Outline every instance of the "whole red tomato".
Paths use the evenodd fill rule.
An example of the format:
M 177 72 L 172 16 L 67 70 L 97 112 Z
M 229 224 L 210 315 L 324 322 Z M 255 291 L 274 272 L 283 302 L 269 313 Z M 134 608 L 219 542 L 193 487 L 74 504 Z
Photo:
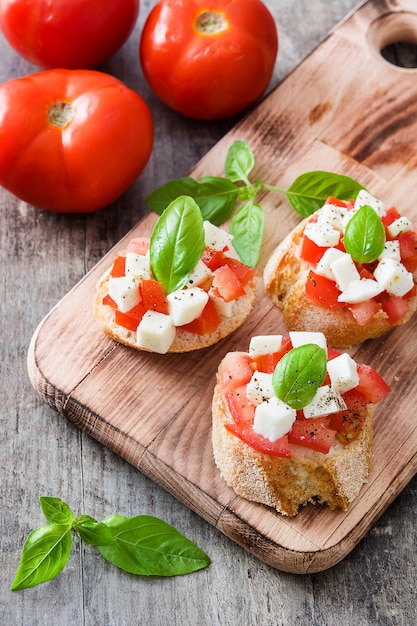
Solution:
M 127 39 L 133 30 L 139 12 L 139 0 L 0 0 L 0 26 L 10 45 L 24 58 L 41 68 L 63 68 L 74 69 L 95 68 L 115 53 Z
M 154 93 L 171 108 L 188 117 L 204 120 L 212 120 L 230 116 L 246 109 L 260 97 L 270 82 L 278 50 L 278 37 L 275 21 L 266 6 L 259 0 L 160 0 L 153 9 L 146 20 L 141 38 L 139 52 L 140 60 L 145 77 Z
M 92 70 L 62 70 L 47 70 L 0 84 L 0 185 L 22 200 L 42 209 L 60 212 L 91 212 L 102 208 L 118 198 L 137 178 L 147 163 L 153 147 L 153 124 L 150 111 L 142 98 L 114 77 Z

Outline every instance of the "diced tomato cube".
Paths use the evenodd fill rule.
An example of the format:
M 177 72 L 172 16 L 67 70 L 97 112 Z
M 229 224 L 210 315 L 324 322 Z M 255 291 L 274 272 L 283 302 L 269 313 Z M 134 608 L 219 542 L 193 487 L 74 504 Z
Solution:
M 334 308 L 339 306 L 338 297 L 341 293 L 337 287 L 336 282 L 331 280 L 326 277 L 316 274 L 314 271 L 310 270 L 306 283 L 306 296 L 316 302 L 319 302 L 321 306 L 328 308 Z
M 225 392 L 225 398 L 231 415 L 235 423 L 241 426 L 245 424 L 252 425 L 254 421 L 255 407 L 248 399 L 246 393 L 246 385 L 243 385 L 236 388 L 232 391 Z
M 254 278 L 256 274 L 256 270 L 246 265 L 240 261 L 229 257 L 225 257 L 225 264 L 229 266 L 233 271 L 236 275 L 242 285 L 245 286 Z
M 213 281 L 212 285 L 215 293 L 221 297 L 227 302 L 237 299 L 246 293 L 244 288 L 236 275 L 228 265 L 223 265 L 214 271 Z
M 163 288 L 162 284 L 153 279 L 143 279 L 140 284 L 140 288 L 141 300 L 144 306 L 149 310 L 160 312 L 158 313 L 168 314 L 168 305 Z
M 329 427 L 337 431 L 336 437 L 342 444 L 347 444 L 355 440 L 359 435 L 362 430 L 365 421 L 368 415 L 367 399 L 365 395 L 356 387 L 344 393 L 343 398 L 347 406 L 347 409 L 334 413 L 329 416 L 330 420 Z
M 254 432 L 252 427 L 240 427 L 235 424 L 226 424 L 225 427 L 230 433 L 238 437 L 248 445 L 258 451 L 272 456 L 276 456 L 284 458 L 291 458 L 291 452 L 288 440 L 288 436 L 286 435 L 273 442 Z
M 311 263 L 315 265 L 319 262 L 322 257 L 324 253 L 329 247 L 325 247 L 319 246 L 317 244 L 307 237 L 303 237 L 302 240 L 300 252 L 300 257 L 305 261 Z
M 125 276 L 125 268 L 126 258 L 123 256 L 119 255 L 115 260 L 113 264 L 112 268 L 110 272 L 110 275 L 115 278 L 117 277 L 121 277 Z
M 328 347 L 327 350 L 327 359 L 328 361 L 333 359 L 341 355 L 341 353 L 340 351 L 330 347 Z
M 359 384 L 355 389 L 365 395 L 367 403 L 376 404 L 385 398 L 389 394 L 391 390 L 389 386 L 381 376 L 371 366 L 364 364 L 357 364 L 357 369 L 359 377 Z
M 380 305 L 375 300 L 371 299 L 362 302 L 350 304 L 349 303 L 348 308 L 357 324 L 363 326 L 371 322 L 374 316 L 380 309 Z
M 128 311 L 126 312 L 122 312 L 116 308 L 115 315 L 115 323 L 127 329 L 132 331 L 136 331 L 139 324 L 143 316 L 146 312 L 148 310 L 146 306 L 145 307 L 141 301 L 140 303 Z
M 359 384 L 355 389 L 365 395 L 367 402 L 375 404 L 381 401 L 389 394 L 391 390 L 389 386 L 381 376 L 371 366 L 364 364 L 358 364 L 357 369 L 359 376 Z
M 386 228 L 396 220 L 401 217 L 400 213 L 398 211 L 395 207 L 390 207 L 386 212 L 381 218 L 381 220 L 383 223 Z
M 341 207 L 347 207 L 347 203 L 344 201 L 337 198 L 333 196 L 329 196 L 326 201 L 326 204 L 329 204 Z
M 150 237 L 137 237 L 139 238 L 134 238 L 130 240 L 127 246 L 127 251 L 143 256 L 147 254 L 150 244 Z
M 218 251 L 208 247 L 206 247 L 202 256 L 202 260 L 210 270 L 214 271 L 221 266 L 225 264 L 225 256 L 223 251 Z
M 404 233 L 399 235 L 398 239 L 400 246 L 400 250 L 401 260 L 417 256 L 417 231 L 413 228 Z
M 298 419 L 294 422 L 291 430 L 288 434 L 288 439 L 290 443 L 297 444 L 326 454 L 330 449 L 334 441 L 336 435 L 336 431 L 328 428 L 329 422 L 329 417 L 317 417 L 319 418 Z
M 107 294 L 107 295 L 103 297 L 102 302 L 105 305 L 111 306 L 111 307 L 116 309 L 117 307 L 117 305 L 115 301 L 111 298 L 109 294 Z
M 254 364 L 254 368 L 259 371 L 265 373 L 273 373 L 277 364 L 281 359 L 292 347 L 291 341 L 289 337 L 283 337 L 282 340 L 281 349 L 276 352 L 257 356 L 252 358 Z
M 406 299 L 412 298 L 416 296 L 417 294 L 417 285 L 415 284 L 414 284 L 411 290 L 404 295 L 403 298 Z
M 221 319 L 213 302 L 210 297 L 200 316 L 191 322 L 180 327 L 184 330 L 199 335 L 203 335 L 212 333 L 216 330 L 220 323 Z
M 220 363 L 218 372 L 220 385 L 224 391 L 229 391 L 246 384 L 250 381 L 253 373 L 252 362 L 247 352 L 228 352 Z
M 284 354 L 280 350 L 279 352 L 269 353 L 270 354 L 259 355 L 253 358 L 254 363 L 256 368 L 259 372 L 268 373 L 273 373 L 277 364 Z
M 395 297 L 393 296 L 388 299 L 382 303 L 382 308 L 387 315 L 391 324 L 395 324 L 408 312 L 409 306 L 407 299 L 400 297 Z

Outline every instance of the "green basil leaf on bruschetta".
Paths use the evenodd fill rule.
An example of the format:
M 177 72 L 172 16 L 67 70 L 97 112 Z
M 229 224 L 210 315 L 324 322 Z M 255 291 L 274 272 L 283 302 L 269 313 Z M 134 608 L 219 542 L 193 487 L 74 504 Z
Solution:
M 196 266 L 204 251 L 205 241 L 202 215 L 196 202 L 190 196 L 180 196 L 167 207 L 153 229 L 150 241 L 150 262 L 155 279 L 163 285 L 165 295 L 180 289 L 186 284 L 190 274 Z
M 360 264 L 366 263 L 370 263 L 376 260 L 383 251 L 386 238 L 384 226 L 380 218 L 374 209 L 367 205 L 365 205 L 356 211 L 347 223 L 344 235 L 344 243 L 345 249 L 351 256 L 356 261 Z
M 327 356 L 325 350 L 316 344 L 306 344 L 301 346 L 294 348 L 284 355 L 277 365 L 273 373 L 272 380 L 273 389 L 276 396 L 292 408 L 297 410 L 302 408 L 311 402 L 324 380 L 326 373 Z
M 304 218 L 309 216 L 323 206 L 329 196 L 334 196 L 341 200 L 347 201 L 355 199 L 359 191 L 365 188 L 361 184 L 347 176 L 324 171 L 311 171 L 303 174 L 297 177 L 286 192 L 289 201 L 295 210 Z

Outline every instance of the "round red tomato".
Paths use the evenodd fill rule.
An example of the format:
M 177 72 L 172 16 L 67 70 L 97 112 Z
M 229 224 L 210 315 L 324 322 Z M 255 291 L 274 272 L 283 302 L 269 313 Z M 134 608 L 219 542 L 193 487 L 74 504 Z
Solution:
M 254 103 L 264 92 L 271 79 L 278 50 L 278 38 L 276 24 L 270 12 L 261 0 L 160 0 L 153 9 L 146 20 L 141 37 L 139 54 L 144 75 L 154 93 L 167 105 L 181 114 L 195 119 L 208 120 L 220 119 L 242 111 Z
M 41 68 L 52 68 L 85 69 L 97 67 L 115 53 L 125 42 L 133 30 L 139 12 L 139 0 L 0 0 L 0 26 L 10 45 L 24 58 Z
M 91 212 L 102 208 L 118 198 L 137 178 L 147 163 L 153 147 L 153 124 L 150 111 L 142 98 L 114 77 L 92 70 L 63 70 L 40 72 L 0 84 L 0 185 L 22 200 L 40 208 L 61 212 Z

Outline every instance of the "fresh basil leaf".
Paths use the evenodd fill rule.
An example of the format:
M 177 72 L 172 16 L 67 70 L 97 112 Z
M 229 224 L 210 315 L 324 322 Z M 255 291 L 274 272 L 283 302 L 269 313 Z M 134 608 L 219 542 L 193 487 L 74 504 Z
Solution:
M 243 182 L 247 184 L 250 184 L 248 177 L 254 166 L 255 160 L 251 149 L 247 143 L 240 140 L 236 140 L 229 149 L 226 158 L 224 168 L 224 172 L 227 178 L 233 182 Z
M 168 206 L 154 227 L 150 241 L 150 261 L 154 277 L 162 284 L 166 295 L 184 286 L 203 253 L 205 247 L 203 221 L 198 205 L 190 196 L 180 196 Z
M 54 497 L 40 496 L 40 505 L 47 521 L 56 524 L 73 524 L 74 516 L 69 506 L 61 499 Z
M 370 263 L 377 259 L 383 250 L 386 238 L 385 229 L 381 220 L 374 209 L 368 205 L 364 205 L 356 211 L 347 223 L 344 235 L 344 243 L 345 249 L 351 256 L 356 261 L 360 264 L 365 263 Z
M 38 528 L 30 533 L 24 545 L 19 566 L 17 570 L 16 575 L 11 587 L 12 590 L 18 590 L 36 586 L 37 585 L 48 581 L 54 578 L 62 571 L 68 560 L 72 544 L 72 534 L 71 525 L 49 524 L 49 525 Z
M 310 403 L 324 380 L 326 372 L 327 356 L 325 350 L 316 344 L 305 344 L 289 351 L 278 363 L 273 373 L 272 380 L 272 385 L 276 396 L 291 407 L 298 410 Z
M 73 525 L 74 530 L 78 533 L 82 540 L 88 544 L 93 546 L 108 545 L 114 542 L 114 538 L 109 528 L 104 524 L 87 515 L 80 515 L 75 521 Z
M 217 226 L 229 219 L 235 207 L 238 193 L 238 188 L 230 181 L 226 179 L 217 177 L 202 177 L 198 183 L 197 194 L 192 196 L 199 206 L 204 220 L 207 220 Z
M 224 178 L 211 176 L 212 177 L 202 177 L 199 182 L 189 177 L 176 180 L 169 182 L 152 192 L 146 199 L 148 206 L 160 216 L 170 203 L 174 201 L 177 197 L 185 195 L 192 197 L 196 202 L 200 208 L 203 218 L 218 226 L 229 218 L 235 206 L 237 197 L 238 189 L 231 181 Z
M 360 190 L 365 188 L 360 184 L 348 176 L 322 171 L 311 171 L 303 174 L 297 177 L 286 192 L 289 201 L 295 210 L 303 217 L 307 217 L 322 207 L 329 196 L 334 196 L 341 200 L 347 201 L 355 198 Z
M 145 200 L 150 208 L 159 215 L 161 215 L 170 203 L 174 201 L 178 196 L 187 195 L 193 197 L 198 196 L 198 182 L 194 179 L 190 177 L 185 177 L 180 179 L 174 180 L 167 183 L 152 192 Z
M 186 574 L 207 567 L 210 563 L 209 557 L 191 541 L 173 527 L 158 518 L 143 515 L 133 517 L 111 516 L 101 521 L 111 530 L 116 542 L 107 546 L 99 546 L 98 548 L 103 557 L 121 569 L 139 575 L 172 576 Z
M 230 225 L 230 232 L 233 236 L 233 246 L 238 254 L 241 261 L 251 267 L 255 267 L 259 258 L 262 243 L 264 228 L 264 212 L 261 206 L 252 202 L 248 202 L 241 207 L 236 213 L 233 218 Z

